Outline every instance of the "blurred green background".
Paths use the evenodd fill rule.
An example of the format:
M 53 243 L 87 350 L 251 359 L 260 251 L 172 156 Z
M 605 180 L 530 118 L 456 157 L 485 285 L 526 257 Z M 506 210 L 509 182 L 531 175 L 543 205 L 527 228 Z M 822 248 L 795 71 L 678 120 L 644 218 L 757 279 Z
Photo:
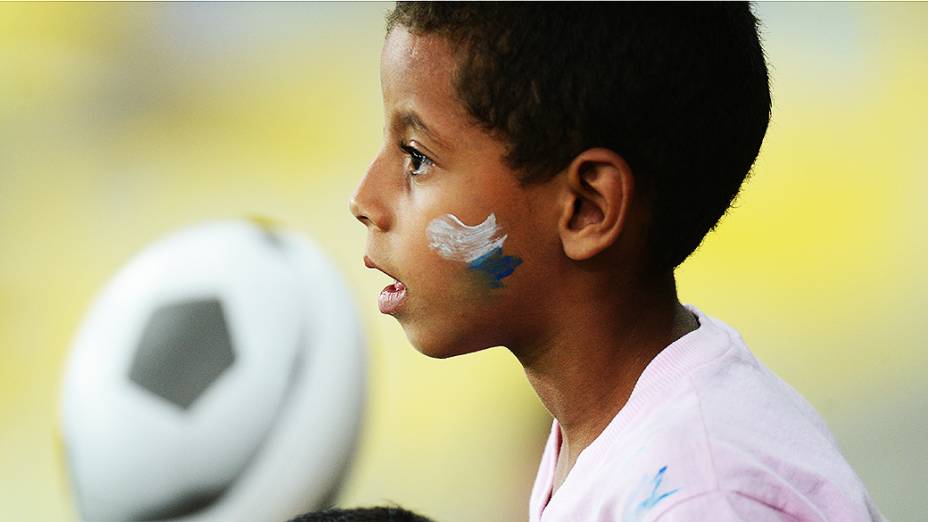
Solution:
M 0 521 L 67 521 L 76 518 L 57 439 L 59 385 L 70 343 L 89 303 L 117 268 L 148 243 L 185 225 L 220 218 L 262 214 L 312 237 L 335 258 L 354 287 L 371 340 L 370 400 L 359 452 L 338 501 L 345 506 L 396 503 L 442 520 L 524 520 L 529 492 L 550 421 L 513 358 L 502 349 L 445 361 L 428 360 L 408 345 L 397 323 L 377 313 L 375 297 L 386 280 L 361 264 L 365 232 L 347 211 L 347 199 L 379 145 L 382 123 L 378 66 L 387 4 L 12 4 L 0 6 Z M 928 274 L 925 270 L 928 178 L 928 4 L 758 4 L 773 83 L 774 115 L 754 173 L 733 210 L 678 273 L 681 299 L 738 328 L 757 355 L 817 406 L 884 513 L 894 521 L 919 520 L 928 512 L 928 422 L 924 309 L 928 303 Z

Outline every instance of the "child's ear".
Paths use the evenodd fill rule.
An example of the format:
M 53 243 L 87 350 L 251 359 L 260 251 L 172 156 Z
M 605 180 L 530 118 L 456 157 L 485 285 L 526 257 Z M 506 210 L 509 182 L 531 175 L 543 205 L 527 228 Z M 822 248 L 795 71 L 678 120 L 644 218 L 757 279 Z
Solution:
M 567 168 L 565 190 L 563 194 L 563 205 L 559 222 L 559 231 L 564 250 L 568 257 L 577 261 L 589 259 L 614 244 L 622 232 L 628 219 L 634 183 L 631 169 L 622 157 L 607 148 L 591 148 L 579 154 Z

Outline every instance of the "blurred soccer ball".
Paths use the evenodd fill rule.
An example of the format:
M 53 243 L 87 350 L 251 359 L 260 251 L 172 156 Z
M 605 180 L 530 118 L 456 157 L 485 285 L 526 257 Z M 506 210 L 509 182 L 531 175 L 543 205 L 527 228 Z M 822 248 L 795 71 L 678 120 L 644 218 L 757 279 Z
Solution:
M 114 277 L 93 305 L 74 342 L 63 389 L 62 428 L 75 497 L 84 520 L 280 520 L 320 507 L 334 492 L 350 460 L 362 413 L 365 377 L 363 341 L 355 309 L 336 269 L 307 239 L 248 221 L 229 221 L 193 226 L 147 247 Z

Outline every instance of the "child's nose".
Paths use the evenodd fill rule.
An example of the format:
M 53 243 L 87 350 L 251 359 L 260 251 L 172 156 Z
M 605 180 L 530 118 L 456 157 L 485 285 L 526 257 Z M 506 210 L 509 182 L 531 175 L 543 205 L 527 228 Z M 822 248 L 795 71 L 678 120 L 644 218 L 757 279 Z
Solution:
M 349 200 L 349 209 L 356 219 L 366 226 L 370 226 L 370 221 L 362 209 L 359 203 L 358 203 L 356 195 L 353 195 Z
M 385 192 L 382 187 L 378 188 L 376 184 L 380 177 L 377 172 L 378 159 L 374 159 L 349 201 L 349 211 L 363 224 L 369 228 L 374 227 L 385 232 L 389 227 L 389 215 L 382 201 L 382 197 Z
M 383 219 L 377 220 L 373 219 L 369 216 L 373 214 L 367 210 L 365 206 L 361 205 L 356 194 L 349 199 L 349 211 L 366 227 L 371 228 L 372 226 L 382 230 L 382 226 L 378 223 L 382 223 Z

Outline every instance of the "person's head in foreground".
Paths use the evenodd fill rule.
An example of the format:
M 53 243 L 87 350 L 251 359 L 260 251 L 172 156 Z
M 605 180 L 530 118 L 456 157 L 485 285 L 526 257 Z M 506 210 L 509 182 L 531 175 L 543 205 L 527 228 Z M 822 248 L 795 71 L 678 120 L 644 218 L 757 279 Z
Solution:
M 750 516 L 791 516 L 799 520 L 856 520 L 871 516 L 866 491 L 838 451 L 814 409 L 752 357 L 735 330 L 677 299 L 673 270 L 691 254 L 728 209 L 755 161 L 767 128 L 771 106 L 767 69 L 753 14 L 747 4 L 534 3 L 401 3 L 387 16 L 387 34 L 380 60 L 385 138 L 350 202 L 351 211 L 368 229 L 365 263 L 397 280 L 380 294 L 379 308 L 399 320 L 411 343 L 424 354 L 441 359 L 503 345 L 518 358 L 542 401 L 555 418 L 530 503 L 532 520 L 709 520 L 737 520 Z
M 400 507 L 382 507 L 354 508 L 335 508 L 304 514 L 290 520 L 289 522 L 431 522 L 429 519 Z

